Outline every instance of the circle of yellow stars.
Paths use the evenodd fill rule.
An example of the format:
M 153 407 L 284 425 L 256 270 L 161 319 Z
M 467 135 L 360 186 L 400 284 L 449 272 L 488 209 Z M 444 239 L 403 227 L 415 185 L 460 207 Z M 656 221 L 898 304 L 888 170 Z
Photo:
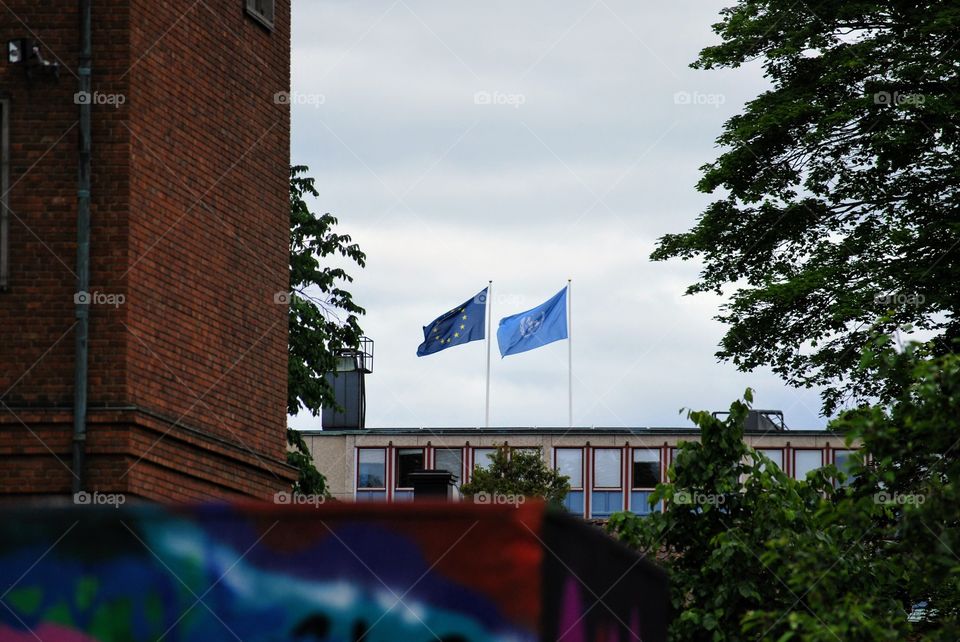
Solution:
M 437 339 L 441 345 L 449 344 L 453 342 L 453 340 L 460 337 L 460 331 L 455 331 L 452 337 L 437 337 Z M 460 319 L 459 330 L 464 330 L 466 325 L 462 322 L 468 320 L 468 315 L 463 313 Z M 458 308 L 460 309 L 451 310 L 451 313 L 462 313 L 465 311 L 465 307 Z M 436 322 L 432 331 L 435 335 L 439 332 L 438 328 L 439 322 Z

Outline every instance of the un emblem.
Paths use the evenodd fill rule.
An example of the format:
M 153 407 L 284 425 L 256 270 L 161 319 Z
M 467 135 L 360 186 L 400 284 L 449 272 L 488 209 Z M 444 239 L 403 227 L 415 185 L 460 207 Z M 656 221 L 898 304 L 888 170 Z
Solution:
M 519 329 L 521 337 L 524 338 L 534 335 L 542 326 L 545 316 L 545 312 L 541 311 L 536 314 L 536 315 L 524 317 L 520 320 Z

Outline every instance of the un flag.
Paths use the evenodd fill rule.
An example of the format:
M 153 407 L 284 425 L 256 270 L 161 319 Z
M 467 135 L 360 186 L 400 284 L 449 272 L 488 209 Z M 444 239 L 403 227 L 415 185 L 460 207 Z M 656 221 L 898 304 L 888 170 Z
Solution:
M 565 288 L 549 300 L 533 309 L 501 319 L 497 332 L 498 344 L 502 357 L 523 352 L 541 347 L 552 342 L 568 338 L 567 319 L 567 288 Z

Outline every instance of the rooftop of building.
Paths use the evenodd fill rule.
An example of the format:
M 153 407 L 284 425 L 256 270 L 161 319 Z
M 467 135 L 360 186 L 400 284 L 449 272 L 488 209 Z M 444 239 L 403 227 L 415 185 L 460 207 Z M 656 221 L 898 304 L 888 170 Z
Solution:
M 303 436 L 368 435 L 409 435 L 413 434 L 460 435 L 528 435 L 532 434 L 553 435 L 630 435 L 699 436 L 700 430 L 694 427 L 625 427 L 601 426 L 559 427 L 516 426 L 508 427 L 387 427 L 352 429 L 301 430 Z M 823 428 L 815 429 L 768 429 L 762 430 L 744 430 L 747 435 L 773 434 L 778 435 L 833 435 L 838 433 Z

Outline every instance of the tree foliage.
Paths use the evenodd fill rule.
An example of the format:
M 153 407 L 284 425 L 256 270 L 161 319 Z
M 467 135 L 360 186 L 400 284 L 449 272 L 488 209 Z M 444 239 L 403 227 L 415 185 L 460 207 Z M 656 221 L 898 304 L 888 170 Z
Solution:
M 666 501 L 667 511 L 644 517 L 622 512 L 611 517 L 609 528 L 619 537 L 647 554 L 659 556 L 671 575 L 672 601 L 678 615 L 670 632 L 672 640 L 891 640 L 906 639 L 953 640 L 960 638 L 960 452 L 960 358 L 950 355 L 935 359 L 918 359 L 913 348 L 897 354 L 882 337 L 864 359 L 863 368 L 878 373 L 912 371 L 912 381 L 890 407 L 865 407 L 842 414 L 830 427 L 846 434 L 847 444 L 861 444 L 871 455 L 870 465 L 855 455 L 849 476 L 830 465 L 812 472 L 802 482 L 787 477 L 774 463 L 744 444 L 742 427 L 750 399 L 732 404 L 730 417 L 722 420 L 702 411 L 689 414 L 701 431 L 701 443 L 683 443 L 669 472 L 671 482 L 659 485 L 649 502 Z
M 351 293 L 343 287 L 353 280 L 344 268 L 329 264 L 330 259 L 340 258 L 363 268 L 367 257 L 348 235 L 338 234 L 334 230 L 338 220 L 330 214 L 314 215 L 304 198 L 319 195 L 314 186 L 314 179 L 304 176 L 309 168 L 295 165 L 291 169 L 290 190 L 290 273 L 287 411 L 293 416 L 305 408 L 316 417 L 324 406 L 336 406 L 336 400 L 331 386 L 325 378 L 326 373 L 335 372 L 337 351 L 358 348 L 362 332 L 358 319 L 365 311 L 354 302 Z M 326 494 L 325 478 L 315 467 L 301 435 L 294 430 L 288 429 L 288 444 L 294 448 L 288 452 L 288 462 L 300 469 L 300 476 L 295 488 L 299 493 Z
M 542 498 L 550 504 L 559 505 L 570 491 L 569 478 L 547 465 L 539 451 L 529 451 L 521 449 L 510 450 L 506 445 L 497 447 L 490 457 L 490 465 L 486 468 L 475 466 L 471 476 L 471 481 L 461 487 L 461 492 L 468 497 L 483 493 Z
M 328 213 L 318 216 L 311 212 L 304 196 L 319 196 L 314 186 L 314 179 L 302 175 L 309 169 L 304 166 L 291 167 L 290 203 L 291 207 L 290 288 L 288 413 L 297 414 L 303 407 L 316 416 L 324 406 L 333 406 L 336 402 L 333 391 L 323 375 L 335 371 L 337 352 L 344 349 L 357 349 L 362 334 L 358 319 L 364 312 L 344 286 L 354 280 L 343 267 L 329 265 L 330 258 L 342 257 L 362 268 L 366 263 L 366 256 L 348 235 L 335 233 L 337 219 Z
M 960 217 L 956 216 L 960 194 L 960 112 L 960 7 L 956 3 L 840 0 L 795 3 L 787 0 L 741 0 L 723 11 L 714 29 L 722 42 L 703 49 L 693 67 L 708 70 L 760 62 L 771 88 L 747 103 L 743 112 L 729 119 L 718 142 L 725 151 L 704 167 L 698 190 L 717 195 L 690 231 L 663 236 L 651 258 L 663 260 L 675 257 L 704 261 L 700 278 L 687 293 L 736 290 L 717 318 L 729 326 L 717 355 L 746 371 L 765 364 L 796 386 L 825 386 L 823 412 L 831 414 L 846 401 L 896 398 L 900 390 L 857 369 L 860 350 L 876 332 L 889 334 L 908 324 L 932 337 L 927 349 L 934 355 L 948 354 L 960 332 L 960 273 Z

